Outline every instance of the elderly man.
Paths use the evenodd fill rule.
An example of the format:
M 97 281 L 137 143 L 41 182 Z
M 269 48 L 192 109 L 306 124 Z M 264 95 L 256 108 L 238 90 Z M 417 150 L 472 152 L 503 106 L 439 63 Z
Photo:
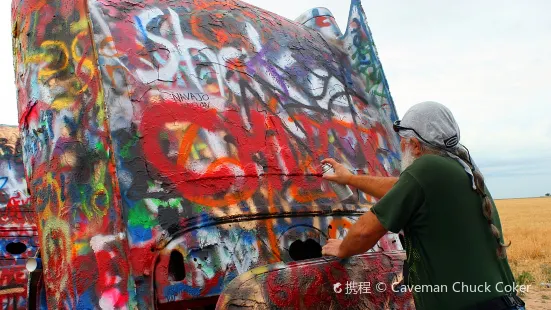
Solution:
M 465 148 L 459 144 L 460 132 L 452 113 L 444 106 L 435 102 L 423 102 L 412 107 L 404 116 L 403 120 L 395 122 L 394 129 L 401 137 L 402 161 L 402 172 L 399 178 L 363 176 L 353 175 L 342 165 L 330 158 L 322 161 L 334 165 L 335 174 L 323 176 L 328 180 L 352 186 L 381 200 L 351 227 L 344 240 L 330 240 L 323 248 L 323 254 L 344 258 L 365 252 L 374 246 L 379 239 L 389 231 L 396 233 L 404 231 L 407 260 L 405 264 L 406 283 L 413 293 L 417 310 L 433 309 L 438 310 L 471 309 L 484 310 L 524 309 L 524 303 L 516 296 L 514 279 L 508 263 L 498 214 L 491 196 L 486 189 L 483 178 Z M 431 290 L 431 286 L 447 289 Z

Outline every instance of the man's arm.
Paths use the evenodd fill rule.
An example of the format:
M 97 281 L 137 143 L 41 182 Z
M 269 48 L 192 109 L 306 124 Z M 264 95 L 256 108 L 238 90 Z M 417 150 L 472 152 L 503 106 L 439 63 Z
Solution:
M 340 258 L 345 258 L 364 253 L 373 247 L 387 232 L 375 215 L 371 212 L 367 212 L 358 219 L 358 220 L 350 229 L 344 240 L 330 239 L 326 245 L 322 249 L 322 254 L 327 255 L 336 256 Z
M 356 188 L 367 194 L 372 196 L 380 200 L 384 195 L 391 190 L 394 185 L 399 179 L 395 177 L 381 177 L 365 175 L 351 175 L 347 183 L 347 184 Z
M 373 197 L 380 199 L 391 189 L 398 180 L 396 177 L 382 177 L 363 175 L 354 175 L 344 166 L 333 159 L 329 158 L 322 161 L 322 163 L 328 163 L 332 165 L 335 171 L 335 175 L 324 175 L 324 179 L 338 183 L 352 186 Z
M 401 175 L 399 180 L 393 188 L 376 204 L 368 212 L 361 216 L 358 220 L 349 230 L 347 235 L 344 240 L 328 240 L 327 244 L 322 248 L 322 254 L 326 255 L 337 256 L 342 258 L 362 253 L 372 248 L 381 237 L 388 231 L 396 233 L 405 227 L 415 216 L 424 205 L 425 209 L 421 212 L 426 212 L 425 197 L 424 191 L 416 179 L 406 172 Z M 417 224 L 427 224 L 422 222 L 417 222 Z

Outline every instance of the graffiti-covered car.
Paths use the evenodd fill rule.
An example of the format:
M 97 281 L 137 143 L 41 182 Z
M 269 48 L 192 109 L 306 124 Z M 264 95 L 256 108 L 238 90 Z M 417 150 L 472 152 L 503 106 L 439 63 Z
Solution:
M 161 309 L 205 307 L 269 309 L 330 308 L 408 309 L 414 307 L 409 293 L 365 291 L 368 283 L 398 284 L 405 255 L 397 235 L 389 234 L 367 253 L 345 261 L 321 257 L 321 248 L 329 238 L 342 238 L 350 227 L 376 200 L 356 191 L 353 203 L 341 203 L 320 174 L 320 160 L 332 156 L 358 174 L 397 176 L 399 172 L 399 141 L 391 126 L 397 115 L 360 1 L 353 0 L 345 35 L 340 31 L 330 12 L 321 8 L 310 10 L 294 22 L 240 1 L 99 0 L 13 0 L 14 54 L 24 161 L 33 206 L 37 212 L 43 270 L 37 307 L 80 309 Z M 350 292 L 351 283 L 361 283 L 362 290 Z
M 21 147 L 18 128 L 10 126 L 0 125 L 0 298 L 1 308 L 6 310 L 27 309 L 27 285 L 29 274 L 25 268 L 26 260 L 35 256 L 38 248 L 38 235 L 36 225 L 35 213 L 31 206 L 25 178 L 21 154 Z

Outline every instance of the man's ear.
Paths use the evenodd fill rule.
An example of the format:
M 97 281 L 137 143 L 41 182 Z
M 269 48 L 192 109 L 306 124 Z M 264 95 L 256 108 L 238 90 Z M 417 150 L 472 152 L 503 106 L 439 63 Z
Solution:
M 400 145 L 402 153 L 404 153 L 406 148 L 407 143 L 405 138 L 401 138 L 400 141 Z
M 417 158 L 421 156 L 423 153 L 423 151 L 421 143 L 417 138 L 412 138 L 410 141 L 410 143 L 412 150 L 413 155 Z

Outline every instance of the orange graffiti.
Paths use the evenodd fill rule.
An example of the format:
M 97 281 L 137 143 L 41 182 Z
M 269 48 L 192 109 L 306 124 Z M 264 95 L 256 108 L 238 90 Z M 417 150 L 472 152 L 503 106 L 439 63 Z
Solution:
M 194 141 L 197 136 L 200 129 L 200 126 L 196 124 L 191 124 L 186 130 L 182 139 L 180 146 L 178 160 L 177 162 L 178 166 L 185 166 L 192 149 Z
M 328 232 L 329 238 L 333 239 L 337 238 L 337 233 L 339 229 L 337 228 L 340 228 L 348 230 L 352 225 L 352 223 L 345 218 L 335 218 L 330 222 Z
M 236 204 L 253 196 L 256 190 L 255 188 L 239 192 L 235 192 L 229 193 L 218 199 L 204 196 L 194 196 L 186 197 L 191 201 L 203 205 L 211 207 L 224 207 L 229 205 Z M 206 174 L 212 173 L 220 168 L 220 167 L 228 165 L 232 165 L 238 168 L 242 169 L 242 167 L 238 160 L 231 158 L 220 158 L 209 165 L 206 171 Z M 251 176 L 242 176 L 246 178 Z
M 277 241 L 273 224 L 274 224 L 275 219 L 267 219 L 265 223 L 266 223 L 266 229 L 268 237 L 269 244 L 273 254 L 269 259 L 271 261 L 268 263 L 274 263 L 280 260 L 280 256 L 279 245 Z M 279 212 L 275 205 L 274 200 L 274 196 L 273 189 L 269 187 L 268 190 L 268 195 L 267 199 L 269 204 L 269 212 L 273 214 Z

